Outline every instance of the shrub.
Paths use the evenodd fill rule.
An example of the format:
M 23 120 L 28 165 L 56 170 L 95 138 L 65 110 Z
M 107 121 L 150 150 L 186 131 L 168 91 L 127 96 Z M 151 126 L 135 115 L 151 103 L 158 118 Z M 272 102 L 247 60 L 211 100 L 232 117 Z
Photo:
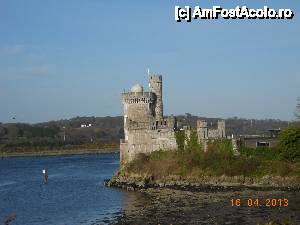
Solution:
M 200 146 L 198 142 L 198 135 L 196 131 L 194 130 L 192 130 L 189 137 L 186 137 L 187 142 L 186 149 L 189 151 L 195 151 L 200 150 L 201 147 Z
M 175 134 L 176 141 L 177 147 L 179 151 L 183 151 L 184 150 L 185 142 L 185 134 L 184 130 L 180 130 L 182 131 L 177 131 Z
M 254 149 L 252 148 L 248 148 L 242 147 L 239 151 L 241 154 L 248 157 L 255 156 L 265 159 L 270 160 L 278 160 L 280 156 L 280 152 L 278 148 L 259 147 L 258 147 Z
M 231 140 L 227 140 L 228 139 L 224 140 L 215 140 L 209 143 L 208 144 L 208 151 L 206 152 L 214 152 L 218 153 L 223 156 L 223 157 L 227 159 L 228 158 L 232 158 L 234 155 Z
M 229 176 L 242 175 L 247 176 L 251 176 L 256 175 L 259 173 L 262 162 L 259 158 L 254 157 L 250 158 L 247 158 L 243 156 L 240 156 L 231 161 L 231 162 L 225 174 Z
M 300 160 L 300 126 L 292 126 L 280 132 L 279 136 L 279 140 L 280 154 L 283 159 L 286 159 L 290 161 L 295 161 Z
M 285 161 L 273 160 L 275 161 L 266 161 L 264 162 L 262 170 L 267 174 L 270 174 L 282 176 L 286 176 L 290 174 L 292 170 L 290 163 Z

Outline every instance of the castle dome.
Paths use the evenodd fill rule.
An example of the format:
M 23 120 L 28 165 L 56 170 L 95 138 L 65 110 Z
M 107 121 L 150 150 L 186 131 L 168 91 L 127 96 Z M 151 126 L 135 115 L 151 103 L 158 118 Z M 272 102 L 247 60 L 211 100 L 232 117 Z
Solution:
M 136 84 L 131 88 L 131 92 L 135 92 L 135 93 L 139 92 L 143 92 L 143 88 L 140 84 Z

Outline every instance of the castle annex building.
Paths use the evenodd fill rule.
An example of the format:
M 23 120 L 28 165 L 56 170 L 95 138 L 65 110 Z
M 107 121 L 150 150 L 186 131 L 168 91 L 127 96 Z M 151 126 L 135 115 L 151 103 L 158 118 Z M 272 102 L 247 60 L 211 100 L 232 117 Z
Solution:
M 122 101 L 124 109 L 124 134 L 125 138 L 120 140 L 120 156 L 121 164 L 129 162 L 135 158 L 140 153 L 150 153 L 157 150 L 164 149 L 171 150 L 177 148 L 175 133 L 179 129 L 175 116 L 164 117 L 163 112 L 162 85 L 162 75 L 150 75 L 149 80 L 149 91 L 145 91 L 141 85 L 137 84 L 132 87 L 130 92 L 126 92 L 122 93 Z M 206 121 L 200 120 L 197 123 L 198 141 L 205 142 L 212 139 L 223 138 L 225 137 L 225 120 L 219 120 L 217 129 L 211 129 L 207 127 Z

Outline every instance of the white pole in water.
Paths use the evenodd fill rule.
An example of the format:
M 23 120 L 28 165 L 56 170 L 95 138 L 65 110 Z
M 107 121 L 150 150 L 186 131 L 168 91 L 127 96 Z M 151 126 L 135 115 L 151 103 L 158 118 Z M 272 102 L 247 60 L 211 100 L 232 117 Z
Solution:
M 47 184 L 48 182 L 48 174 L 46 169 L 43 169 L 42 174 L 43 172 L 44 178 L 44 184 Z

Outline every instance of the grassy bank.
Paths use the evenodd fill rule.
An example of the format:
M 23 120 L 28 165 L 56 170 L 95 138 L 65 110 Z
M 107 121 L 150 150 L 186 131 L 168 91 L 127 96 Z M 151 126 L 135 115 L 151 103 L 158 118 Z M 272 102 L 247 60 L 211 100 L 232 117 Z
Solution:
M 300 177 L 300 162 L 292 162 L 279 158 L 279 151 L 275 149 L 241 149 L 241 155 L 234 155 L 232 149 L 229 139 L 212 143 L 208 144 L 208 149 L 205 153 L 200 146 L 186 147 L 183 149 L 175 151 L 159 151 L 153 152 L 149 155 L 141 154 L 125 168 L 126 172 L 132 173 L 149 174 L 155 179 L 161 179 L 165 177 L 175 175 L 183 177 L 221 176 L 223 175 L 231 177 L 236 176 L 241 176 L 257 178 L 262 177 L 267 175 L 271 176 L 292 177 Z
M 53 150 L 44 150 L 34 151 L 30 150 L 21 152 L 17 151 L 13 152 L 14 151 L 8 152 L 0 152 L 0 157 L 9 157 L 28 156 L 47 156 L 66 155 L 70 155 L 89 154 L 93 154 L 110 153 L 114 153 L 119 151 L 118 148 L 112 147 L 113 148 L 93 149 L 73 149 Z
M 32 156 L 55 155 L 62 155 L 81 154 L 85 154 L 114 152 L 118 151 L 119 147 L 120 146 L 116 143 L 85 143 L 87 144 L 83 144 L 71 145 L 70 144 L 59 146 L 44 145 L 36 146 L 13 146 L 15 147 L 0 146 L 0 157 L 23 156 Z

